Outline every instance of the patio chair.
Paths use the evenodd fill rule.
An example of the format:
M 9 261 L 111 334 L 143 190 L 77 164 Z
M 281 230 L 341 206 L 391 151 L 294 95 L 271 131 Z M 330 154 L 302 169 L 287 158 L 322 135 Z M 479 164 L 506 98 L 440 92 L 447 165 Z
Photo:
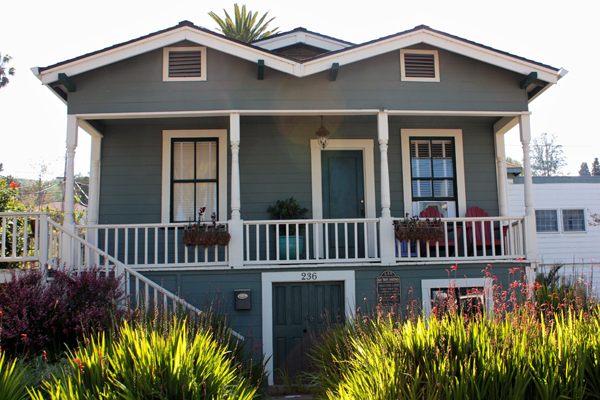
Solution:
M 469 244 L 469 255 L 473 255 L 480 249 L 482 249 L 482 254 L 485 242 L 486 254 L 491 255 L 493 251 L 491 246 L 495 246 L 495 255 L 501 255 L 501 241 L 507 237 L 508 227 L 507 225 L 502 226 L 503 230 L 502 234 L 502 238 L 496 238 L 496 232 L 499 232 L 499 227 L 494 227 L 494 222 L 492 221 L 479 221 L 475 222 L 469 221 L 466 224 L 467 236 Z M 480 218 L 489 217 L 489 214 L 484 210 L 478 207 L 471 207 L 464 216 L 470 218 Z M 487 253 L 488 248 L 491 250 Z M 473 233 L 473 226 L 474 228 L 474 236 Z

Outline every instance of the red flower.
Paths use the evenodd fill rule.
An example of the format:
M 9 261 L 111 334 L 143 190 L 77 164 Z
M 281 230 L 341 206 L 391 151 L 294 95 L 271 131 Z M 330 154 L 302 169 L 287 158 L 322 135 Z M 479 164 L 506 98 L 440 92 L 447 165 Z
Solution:
M 14 189 L 15 189 L 19 186 L 18 185 L 17 183 L 13 181 L 13 182 L 10 183 L 9 186 L 10 187 Z

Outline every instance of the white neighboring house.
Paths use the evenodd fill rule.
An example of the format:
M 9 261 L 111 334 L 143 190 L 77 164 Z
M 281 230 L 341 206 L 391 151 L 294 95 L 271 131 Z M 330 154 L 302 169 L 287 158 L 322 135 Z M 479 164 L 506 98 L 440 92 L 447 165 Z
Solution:
M 563 264 L 562 274 L 584 274 L 596 288 L 600 288 L 600 227 L 592 224 L 591 213 L 600 214 L 600 176 L 554 176 L 550 177 L 533 177 L 534 210 L 535 208 L 538 252 L 541 266 L 548 267 L 557 264 Z M 508 202 L 510 215 L 522 215 L 525 209 L 523 203 L 524 190 L 523 177 L 516 177 L 521 171 L 520 167 L 507 163 L 508 183 Z

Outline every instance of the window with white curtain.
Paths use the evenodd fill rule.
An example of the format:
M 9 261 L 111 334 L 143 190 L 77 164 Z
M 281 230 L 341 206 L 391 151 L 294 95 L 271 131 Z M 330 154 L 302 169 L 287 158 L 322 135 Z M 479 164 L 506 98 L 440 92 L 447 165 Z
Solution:
M 171 153 L 171 222 L 179 222 L 198 221 L 198 212 L 202 207 L 206 207 L 202 220 L 209 221 L 213 213 L 218 214 L 218 138 L 172 138 Z

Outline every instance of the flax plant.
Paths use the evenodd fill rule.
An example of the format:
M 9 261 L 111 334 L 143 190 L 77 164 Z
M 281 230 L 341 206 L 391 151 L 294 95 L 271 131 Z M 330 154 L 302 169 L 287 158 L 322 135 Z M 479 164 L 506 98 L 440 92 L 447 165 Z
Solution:
M 0 399 L 20 400 L 29 398 L 26 387 L 31 384 L 33 380 L 28 373 L 28 367 L 21 361 L 15 360 L 9 360 L 4 352 L 0 350 Z

